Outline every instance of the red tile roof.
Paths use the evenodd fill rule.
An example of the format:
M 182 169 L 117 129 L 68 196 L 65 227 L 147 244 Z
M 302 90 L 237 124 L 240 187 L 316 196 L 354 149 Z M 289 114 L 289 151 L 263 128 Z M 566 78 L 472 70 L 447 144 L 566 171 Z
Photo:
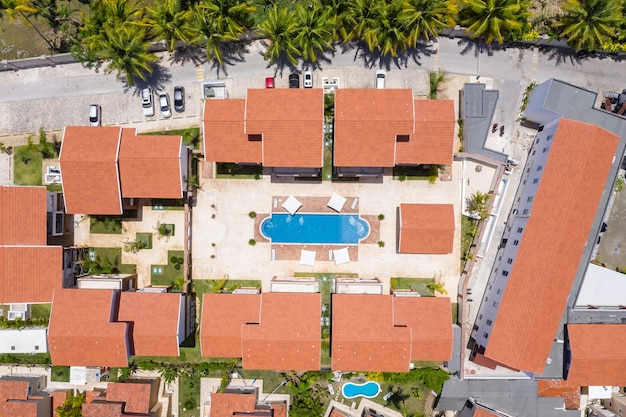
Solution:
M 262 163 L 263 141 L 249 141 L 245 129 L 245 111 L 246 101 L 242 99 L 235 99 L 219 100 L 205 100 L 203 122 L 205 158 L 207 161 L 218 162 Z
M 499 417 L 500 415 L 494 412 L 492 412 L 482 407 L 478 406 L 477 408 L 476 406 L 473 415 L 473 417 Z
M 183 179 L 181 175 L 181 154 L 182 138 L 178 136 L 136 136 L 136 129 L 122 129 L 122 136 L 119 154 L 119 168 L 122 194 L 124 198 L 157 198 L 172 199 L 183 198 Z
M 319 89 L 249 89 L 246 100 L 233 99 L 221 100 L 206 100 L 204 111 L 204 142 L 206 160 L 217 162 L 237 162 L 260 163 L 267 167 L 321 168 L 323 164 L 323 91 Z M 262 141 L 248 141 L 248 134 L 262 134 Z
M 38 303 L 51 303 L 55 289 L 62 289 L 63 279 L 63 248 L 59 246 L 0 246 L 0 304 L 29 302 Z
M 393 297 L 394 319 L 394 325 L 399 326 L 405 325 L 411 329 L 411 339 L 412 345 L 411 361 L 450 361 L 452 353 L 453 338 L 452 329 L 452 315 L 450 299 L 446 297 Z
M 52 400 L 52 417 L 59 417 L 59 413 L 57 412 L 57 408 L 63 405 L 67 398 L 67 392 L 63 391 L 54 391 L 49 393 Z
M 626 385 L 626 353 L 624 349 L 626 342 L 626 325 L 620 324 L 567 324 L 567 330 L 571 357 L 567 381 L 570 385 L 585 386 L 621 386 Z
M 117 160 L 121 133 L 120 127 L 89 127 L 69 126 L 65 128 L 59 160 L 62 176 L 66 213 L 100 214 L 122 214 L 120 182 L 117 165 Z
M 335 93 L 335 126 L 334 149 L 334 165 L 348 167 L 392 167 L 396 165 L 396 135 L 412 135 L 414 131 L 414 114 L 412 89 L 337 89 Z
M 596 126 L 561 118 L 553 142 L 524 232 L 515 261 L 508 277 L 508 283 L 485 352 L 485 356 L 513 368 L 538 373 L 543 372 L 550 351 L 575 277 L 608 176 L 619 138 L 615 135 Z M 544 277 L 538 285 L 537 277 Z
M 3 380 L 0 379 L 0 402 L 4 402 L 8 400 L 26 400 L 28 397 L 29 381 Z
M 321 362 L 321 295 L 317 293 L 263 293 L 261 299 L 261 313 L 259 319 L 259 324 L 250 324 L 243 327 L 242 344 L 243 351 L 242 364 L 243 369 L 288 370 L 319 370 Z
M 0 417 L 6 416 L 7 417 L 13 417 L 17 416 L 22 417 L 38 417 L 38 410 L 39 406 L 37 401 L 18 401 L 16 402 L 10 402 L 0 403 Z
M 565 409 L 572 410 L 580 408 L 580 387 L 572 384 L 568 381 L 560 379 L 558 380 L 538 380 L 538 397 L 563 397 Z
M 323 167 L 323 117 L 324 106 L 322 89 L 249 89 L 247 96 L 246 121 L 246 134 L 263 134 L 263 165 L 267 167 L 288 167 L 319 168 Z
M 406 253 L 431 254 L 443 254 L 452 253 L 453 249 L 455 225 L 454 209 L 452 204 L 400 204 L 399 253 Z
M 52 364 L 62 366 L 96 366 L 127 367 L 129 353 L 127 324 L 114 322 L 116 293 L 111 290 L 92 290 L 62 289 L 55 291 L 48 332 L 48 341 Z
M 13 416 L 26 417 L 37 417 L 39 408 L 43 406 L 41 403 L 42 398 L 38 396 L 28 396 L 29 381 L 4 380 L 0 380 L 0 416 L 15 417 Z
M 239 413 L 253 413 L 255 410 L 257 400 L 257 396 L 255 392 L 245 393 L 223 392 L 225 393 L 215 393 L 211 394 L 210 417 L 233 417 L 234 414 Z
M 202 355 L 206 357 L 242 357 L 244 369 L 301 370 L 317 370 L 320 366 L 320 341 L 321 299 L 319 294 L 266 293 L 253 295 L 243 294 L 205 294 L 203 300 L 201 331 L 201 343 Z
M 258 323 L 260 314 L 261 294 L 216 294 L 204 293 L 202 307 L 202 316 L 200 326 L 201 355 L 205 357 L 215 357 L 242 358 L 242 328 L 247 323 Z
M 46 227 L 47 223 L 46 206 L 46 187 L 0 186 L 0 245 L 46 245 L 47 234 Z
M 150 382 L 131 382 L 119 383 L 108 383 L 106 394 L 106 401 L 124 403 L 124 412 L 127 413 L 147 414 L 150 412 L 152 399 L 152 386 Z
M 408 372 L 411 360 L 433 361 L 450 359 L 452 348 L 452 323 L 450 302 L 448 298 L 395 297 L 388 295 L 371 295 L 333 294 L 332 303 L 332 369 L 346 371 Z M 354 318 L 358 311 L 358 321 Z
M 98 400 L 93 402 L 82 404 L 82 417 L 121 417 L 125 415 L 124 410 L 124 403 L 115 403 Z M 149 414 L 139 414 L 135 417 L 143 416 L 141 417 L 149 417 Z
M 129 323 L 132 336 L 131 354 L 139 356 L 179 356 L 178 334 L 181 310 L 182 297 L 180 293 L 156 293 L 134 292 L 120 292 L 119 297 L 119 309 L 117 321 Z
M 396 164 L 431 164 L 452 165 L 454 134 L 456 122 L 453 100 L 414 100 L 415 129 L 408 142 L 397 142 Z

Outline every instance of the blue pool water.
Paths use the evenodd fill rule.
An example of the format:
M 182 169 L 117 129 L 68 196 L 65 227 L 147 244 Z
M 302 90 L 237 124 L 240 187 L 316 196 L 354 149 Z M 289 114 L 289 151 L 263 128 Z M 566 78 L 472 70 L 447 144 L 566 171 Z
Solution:
M 373 381 L 369 381 L 363 384 L 347 383 L 342 386 L 342 395 L 348 399 L 357 397 L 362 396 L 368 398 L 373 398 L 377 396 L 381 391 L 380 387 L 378 383 Z
M 297 243 L 320 244 L 356 244 L 369 234 L 369 224 L 357 215 L 333 214 L 273 214 L 268 218 L 264 219 L 260 226 L 262 234 L 274 243 Z

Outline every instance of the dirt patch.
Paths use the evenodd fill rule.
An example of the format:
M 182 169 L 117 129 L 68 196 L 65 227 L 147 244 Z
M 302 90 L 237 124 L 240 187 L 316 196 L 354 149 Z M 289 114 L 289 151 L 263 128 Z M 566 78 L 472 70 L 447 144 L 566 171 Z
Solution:
M 47 44 L 37 33 L 33 27 L 29 27 L 25 23 L 18 19 L 10 20 L 6 17 L 0 20 L 0 59 L 6 59 L 10 60 L 34 57 L 49 54 L 49 50 Z M 34 25 L 41 31 L 46 32 L 48 29 L 47 24 L 39 20 L 31 19 Z

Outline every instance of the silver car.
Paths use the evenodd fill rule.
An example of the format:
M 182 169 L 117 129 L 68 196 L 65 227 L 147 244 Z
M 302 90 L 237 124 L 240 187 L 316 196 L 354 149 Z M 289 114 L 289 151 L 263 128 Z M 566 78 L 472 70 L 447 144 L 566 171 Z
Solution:
M 172 116 L 171 108 L 170 105 L 170 101 L 168 93 L 161 93 L 159 96 L 159 105 L 161 113 L 164 118 L 168 118 Z
M 144 88 L 141 92 L 142 106 L 143 112 L 146 117 L 154 116 L 155 112 L 154 107 L 152 89 L 150 88 Z

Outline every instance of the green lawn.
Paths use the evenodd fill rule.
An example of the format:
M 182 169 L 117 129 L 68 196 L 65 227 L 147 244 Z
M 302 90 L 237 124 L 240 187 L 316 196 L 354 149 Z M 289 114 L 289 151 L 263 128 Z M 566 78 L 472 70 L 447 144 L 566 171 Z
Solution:
M 420 295 L 425 296 L 434 296 L 434 290 L 428 288 L 428 285 L 435 284 L 435 279 L 431 278 L 414 278 L 394 277 L 391 279 L 395 280 L 395 289 L 403 289 L 417 291 Z
M 331 142 L 328 146 L 325 144 L 324 149 L 324 156 L 322 172 L 322 181 L 332 181 L 333 169 L 332 164 L 333 160 L 332 149 L 332 140 L 325 138 L 325 142 Z
M 151 281 L 152 285 L 170 285 L 183 277 L 183 271 L 182 264 L 179 260 L 184 258 L 184 251 L 168 251 L 168 265 L 151 265 Z
M 95 254 L 95 258 L 96 268 L 100 269 L 104 268 L 104 270 L 91 271 L 98 273 L 114 273 L 116 272 L 124 274 L 131 274 L 136 273 L 136 264 L 121 264 L 122 252 L 122 248 L 90 248 Z M 106 271 L 110 270 L 110 272 Z
M 14 147 L 14 184 L 19 185 L 28 185 L 35 186 L 42 185 L 42 154 L 38 151 L 31 148 L 27 145 Z
M 190 377 L 180 378 L 179 383 L 179 415 L 184 417 L 191 416 L 195 417 L 200 415 L 200 388 L 201 384 L 199 375 L 195 376 Z
M 70 368 L 65 366 L 54 366 L 52 367 L 51 376 L 51 380 L 57 382 L 69 382 L 70 378 Z
M 182 136 L 183 144 L 190 146 L 193 149 L 200 149 L 201 142 L 200 129 L 195 127 L 191 128 L 175 130 L 142 133 L 141 135 L 147 135 L 152 136 L 156 135 L 173 136 Z
M 138 242 L 142 242 L 143 244 L 143 248 L 141 249 L 152 249 L 152 240 L 153 234 L 151 233 L 136 233 L 136 241 Z
M 461 268 L 463 269 L 466 261 L 465 257 L 474 238 L 473 233 L 476 226 L 476 220 L 471 218 L 467 216 L 462 216 L 462 221 L 461 252 Z
M 106 216 L 90 216 L 90 233 L 95 234 L 122 234 L 122 217 Z
M 31 314 L 32 318 L 50 318 L 51 308 L 52 304 L 32 304 L 31 307 Z

